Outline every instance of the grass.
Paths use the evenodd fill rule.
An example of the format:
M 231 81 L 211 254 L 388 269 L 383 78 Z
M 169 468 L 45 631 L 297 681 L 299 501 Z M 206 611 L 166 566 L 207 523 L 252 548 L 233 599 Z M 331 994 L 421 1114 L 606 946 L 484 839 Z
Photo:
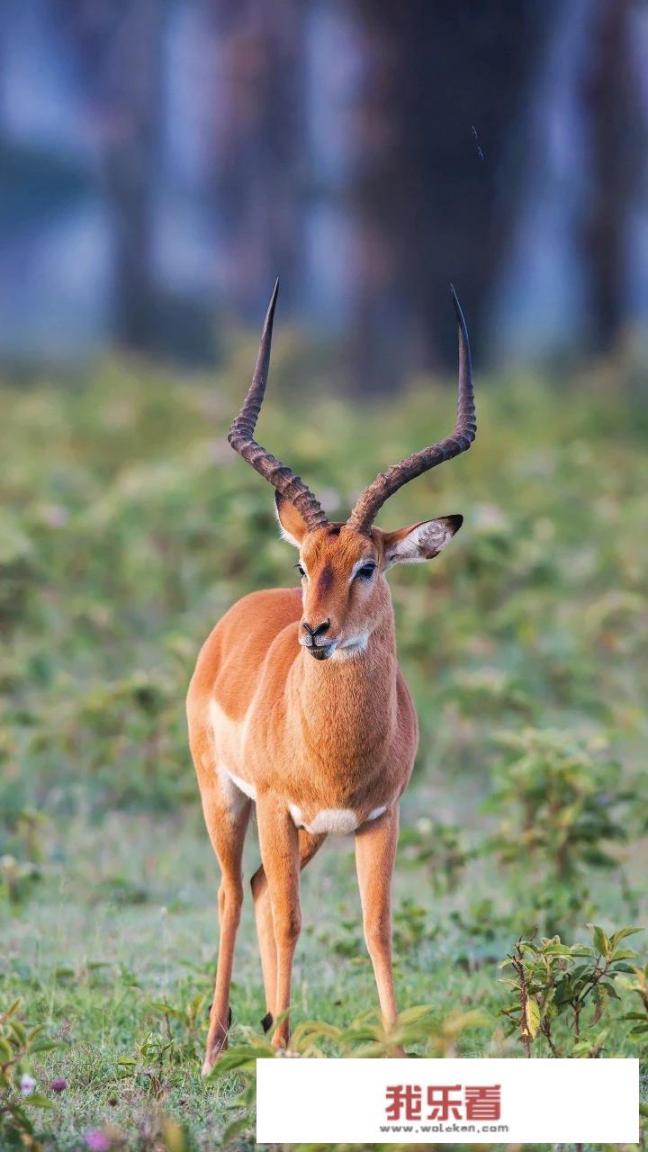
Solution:
M 0 389 L 2 453 L 0 532 L 0 626 L 3 632 L 0 809 L 1 940 L 0 1005 L 20 996 L 25 1021 L 44 1025 L 57 1046 L 21 1060 L 52 1107 L 34 1114 L 36 1137 L 46 1149 L 77 1150 L 99 1129 L 113 1149 L 214 1149 L 232 1116 L 241 1081 L 232 1074 L 205 1084 L 199 1074 L 216 948 L 216 868 L 201 820 L 184 727 L 183 696 L 198 647 L 215 620 L 236 597 L 253 588 L 294 582 L 294 554 L 276 535 L 270 489 L 230 452 L 222 437 L 248 373 L 251 349 L 241 346 L 215 380 L 176 380 L 134 364 L 108 364 L 70 385 Z M 423 735 L 414 780 L 403 805 L 403 838 L 396 879 L 397 984 L 402 1007 L 425 1003 L 431 1009 L 413 1042 L 414 1051 L 436 1042 L 467 1055 L 524 1055 L 519 1036 L 509 1035 L 501 1011 L 507 999 L 498 967 L 520 935 L 559 933 L 570 942 L 589 940 L 588 920 L 610 927 L 646 922 L 645 874 L 648 863 L 644 704 L 648 685 L 648 537 L 648 428 L 633 396 L 633 364 L 621 358 L 564 383 L 522 375 L 479 383 L 480 434 L 474 451 L 395 496 L 380 522 L 390 526 L 460 510 L 467 518 L 462 533 L 439 561 L 392 574 L 400 658 L 417 700 Z M 432 380 L 376 410 L 355 410 L 321 383 L 308 398 L 299 395 L 302 350 L 287 338 L 277 348 L 272 394 L 259 435 L 312 482 L 333 512 L 385 465 L 451 425 L 453 394 Z M 303 877 L 304 930 L 296 964 L 294 1020 L 325 1020 L 342 1030 L 323 1050 L 354 1051 L 359 1006 L 370 1010 L 376 995 L 360 932 L 351 841 L 328 843 Z M 240 933 L 233 992 L 234 1044 L 260 1039 L 264 1004 L 249 900 Z M 622 1017 L 640 1004 L 619 978 L 620 1000 L 606 1005 L 606 1053 L 639 1054 L 644 1044 Z M 567 842 L 567 872 L 555 869 L 556 836 Z M 559 778 L 557 805 L 536 818 Z M 257 847 L 250 837 L 245 874 L 256 867 Z M 447 1019 L 466 1015 L 453 1040 Z M 232 1144 L 251 1146 L 245 1125 Z M 645 961 L 645 936 L 631 940 Z M 56 1077 L 67 1082 L 58 1094 L 48 1087 Z M 538 1035 L 532 1052 L 547 1053 Z

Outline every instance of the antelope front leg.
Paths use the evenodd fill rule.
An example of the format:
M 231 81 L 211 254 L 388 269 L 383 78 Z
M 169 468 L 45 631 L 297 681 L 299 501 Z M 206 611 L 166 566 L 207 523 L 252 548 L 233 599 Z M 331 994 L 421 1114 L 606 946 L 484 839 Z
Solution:
M 297 829 L 285 806 L 273 796 L 257 796 L 257 817 L 261 855 L 270 901 L 276 958 L 274 1009 L 275 1019 L 288 1012 L 290 1003 L 292 968 L 294 954 L 301 927 L 301 917 L 299 897 L 299 842 Z M 290 1033 L 287 1015 L 276 1027 L 272 1040 L 274 1047 L 287 1047 Z
M 378 819 L 364 824 L 355 835 L 357 875 L 362 906 L 364 933 L 374 972 L 384 1028 L 387 1033 L 396 1021 L 397 1013 L 393 980 L 391 942 L 392 931 L 391 916 L 391 885 L 398 838 L 399 813 L 396 805 Z M 394 1055 L 406 1055 L 400 1047 L 394 1046 Z
M 251 885 L 253 895 L 266 1002 L 266 1016 L 263 1022 L 264 1030 L 268 1030 L 276 1016 L 275 1000 L 277 979 L 277 966 L 276 947 L 269 889 L 263 864 L 252 876 Z M 301 827 L 298 834 L 299 867 L 301 871 L 310 861 L 326 838 L 326 834 L 314 834 Z

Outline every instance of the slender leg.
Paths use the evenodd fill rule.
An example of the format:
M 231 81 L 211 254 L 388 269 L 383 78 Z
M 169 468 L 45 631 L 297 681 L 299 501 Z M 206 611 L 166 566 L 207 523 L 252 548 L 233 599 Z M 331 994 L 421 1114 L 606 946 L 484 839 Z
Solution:
M 374 972 L 384 1028 L 388 1032 L 395 1022 L 397 1014 L 393 979 L 391 945 L 391 884 L 397 846 L 399 817 L 398 808 L 394 807 L 377 820 L 366 823 L 358 831 L 355 838 L 357 874 L 363 913 L 364 933 Z M 398 1055 L 404 1054 L 400 1048 Z
M 209 835 L 221 869 L 221 880 L 218 893 L 218 909 L 220 930 L 217 969 L 203 1069 L 203 1076 L 210 1072 L 221 1050 L 226 1047 L 230 1016 L 229 998 L 235 943 L 243 897 L 243 890 L 241 870 L 243 846 L 252 803 L 241 793 L 224 795 L 215 776 L 213 783 L 202 787 L 203 810 Z
M 267 795 L 257 797 L 257 815 L 261 856 L 268 886 L 276 951 L 276 977 L 274 1002 L 275 1018 L 289 1011 L 293 957 L 301 928 L 301 915 L 299 897 L 299 843 L 298 832 L 287 809 L 275 796 Z M 272 1040 L 274 1047 L 287 1047 L 290 1033 L 287 1015 L 275 1028 Z
M 261 865 L 251 880 L 264 985 L 267 1016 L 263 1026 L 270 1027 L 276 1015 L 277 954 L 272 914 L 272 908 L 268 884 L 264 867 Z M 314 856 L 326 838 L 326 834 L 313 834 L 302 828 L 298 833 L 299 867 L 301 871 Z

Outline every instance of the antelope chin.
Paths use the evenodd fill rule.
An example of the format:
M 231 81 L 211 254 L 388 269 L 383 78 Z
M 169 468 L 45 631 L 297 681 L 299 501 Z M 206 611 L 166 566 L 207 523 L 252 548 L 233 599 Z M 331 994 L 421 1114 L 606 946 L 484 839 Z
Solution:
M 310 645 L 305 646 L 307 652 L 315 659 L 319 661 L 328 660 L 335 652 L 337 646 L 334 643 L 320 646 Z

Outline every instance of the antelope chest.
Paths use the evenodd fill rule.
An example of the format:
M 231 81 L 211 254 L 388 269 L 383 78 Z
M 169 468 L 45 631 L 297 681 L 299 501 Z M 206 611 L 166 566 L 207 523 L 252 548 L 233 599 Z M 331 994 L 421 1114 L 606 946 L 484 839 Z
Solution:
M 287 763 L 281 773 L 274 768 L 271 782 L 268 776 L 267 763 L 254 764 L 254 771 L 250 770 L 244 742 L 245 728 L 241 723 L 230 720 L 216 702 L 211 701 L 210 712 L 213 742 L 213 765 L 220 780 L 223 799 L 234 812 L 239 810 L 246 797 L 256 802 L 258 785 L 262 790 L 272 782 L 272 790 L 283 798 L 294 825 L 316 835 L 352 834 L 364 823 L 378 819 L 398 794 L 398 781 L 392 778 L 381 763 L 372 761 L 371 766 L 358 764 L 351 749 L 347 768 L 328 781 L 313 781 L 311 766 L 295 757 L 286 759 Z M 359 788 L 349 786 L 350 778 L 362 783 Z M 248 771 L 243 767 L 248 761 Z
M 282 781 L 281 794 L 285 797 L 289 813 L 295 826 L 315 835 L 346 835 L 354 832 L 364 823 L 377 819 L 382 816 L 395 793 L 389 778 L 364 768 L 361 772 L 353 759 L 345 770 L 331 775 L 330 779 L 313 779 L 307 768 L 302 771 L 288 775 Z

